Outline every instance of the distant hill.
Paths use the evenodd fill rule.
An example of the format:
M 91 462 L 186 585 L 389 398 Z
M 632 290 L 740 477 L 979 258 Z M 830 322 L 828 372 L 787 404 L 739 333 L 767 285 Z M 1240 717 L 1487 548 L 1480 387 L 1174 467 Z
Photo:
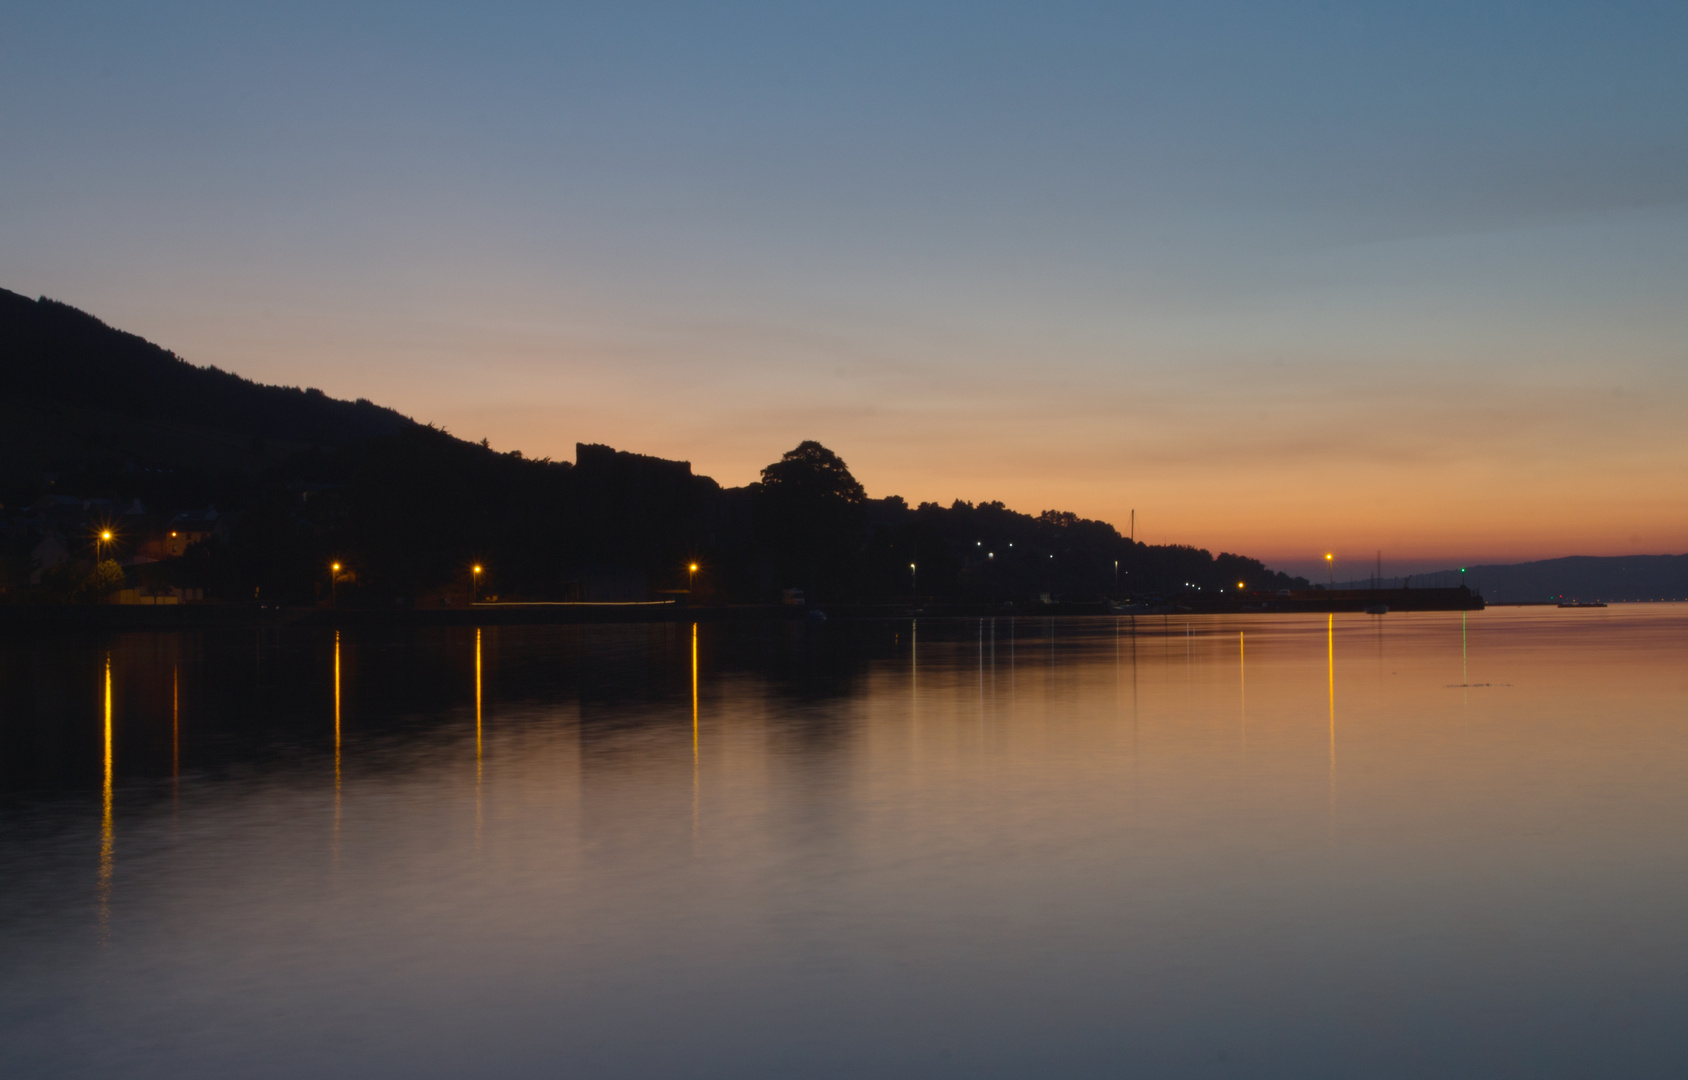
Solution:
M 1412 576 L 1410 584 L 1427 586 L 1469 583 L 1491 603 L 1511 603 L 1568 599 L 1618 601 L 1688 599 L 1688 554 L 1678 555 L 1576 556 L 1514 564 L 1473 565 L 1465 568 L 1463 576 L 1458 569 Z M 1404 579 L 1390 578 L 1383 581 L 1383 587 L 1399 587 Z M 1351 583 L 1352 587 L 1369 588 L 1372 582 L 1364 578 Z
M 208 472 L 255 472 L 279 458 L 311 448 L 329 449 L 398 432 L 415 424 L 403 415 L 365 400 L 351 402 L 330 398 L 320 390 L 263 385 L 213 367 L 199 367 L 135 335 L 120 331 L 77 309 L 46 298 L 34 300 L 0 288 L 0 484 L 10 488 L 38 484 L 42 474 L 103 463 L 109 470 L 184 469 Z
M 1608 557 L 1576 556 L 1518 564 L 1469 567 L 1468 573 L 1479 583 L 1486 599 L 1496 603 L 1556 599 L 1604 600 L 1608 601 L 1682 599 L 1688 598 L 1688 554 L 1678 555 L 1645 555 Z

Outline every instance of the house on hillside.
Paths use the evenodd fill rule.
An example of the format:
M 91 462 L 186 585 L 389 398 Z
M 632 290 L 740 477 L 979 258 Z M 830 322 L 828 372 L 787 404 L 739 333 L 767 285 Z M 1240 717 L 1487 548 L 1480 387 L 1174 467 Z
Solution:
M 64 542 L 57 534 L 49 532 L 42 535 L 40 539 L 30 551 L 31 569 L 29 580 L 31 585 L 38 585 L 47 571 L 61 564 L 70 557 L 70 552 Z
M 227 520 L 209 505 L 205 510 L 179 513 L 169 521 L 164 535 L 156 540 L 157 553 L 154 557 L 169 558 L 181 556 L 193 544 L 212 539 L 224 542 L 228 537 Z

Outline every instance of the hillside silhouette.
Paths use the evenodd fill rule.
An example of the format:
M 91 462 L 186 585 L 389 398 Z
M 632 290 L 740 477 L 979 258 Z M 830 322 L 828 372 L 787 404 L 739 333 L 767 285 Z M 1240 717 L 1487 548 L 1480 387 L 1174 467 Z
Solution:
M 1493 603 L 1537 603 L 1571 601 L 1647 601 L 1688 599 L 1688 554 L 1672 555 L 1574 556 L 1510 564 L 1476 564 L 1463 568 L 1415 575 L 1411 582 L 1420 586 L 1455 585 L 1466 579 Z M 1382 587 L 1398 587 L 1404 579 L 1382 579 Z M 1369 585 L 1370 581 L 1353 583 L 1358 587 Z
M 97 473 L 142 468 L 183 470 L 210 474 L 257 471 L 273 458 L 395 434 L 416 424 L 398 413 L 364 400 L 349 402 L 332 399 L 319 390 L 263 385 L 213 367 L 197 367 L 137 336 L 111 328 L 93 316 L 47 298 L 34 300 L 0 289 L 0 409 L 0 486 L 27 486 L 46 471 L 69 473 L 73 482 Z
M 0 585 L 8 601 L 90 599 L 90 580 L 140 596 L 340 604 L 382 607 L 463 603 L 467 598 L 621 600 L 685 591 L 693 603 L 773 602 L 800 593 L 812 603 L 883 602 L 923 598 L 1005 603 L 1223 591 L 1244 580 L 1256 588 L 1301 584 L 1244 556 L 1132 542 L 1109 524 L 1054 510 L 1030 516 L 997 503 L 908 506 L 899 496 L 871 499 L 832 449 L 806 441 L 768 465 L 756 483 L 732 489 L 693 473 L 690 464 L 581 443 L 573 463 L 536 459 L 460 439 L 370 402 L 335 400 L 317 390 L 262 385 L 213 367 L 201 367 L 62 303 L 0 291 L 0 501 L 5 504 Z

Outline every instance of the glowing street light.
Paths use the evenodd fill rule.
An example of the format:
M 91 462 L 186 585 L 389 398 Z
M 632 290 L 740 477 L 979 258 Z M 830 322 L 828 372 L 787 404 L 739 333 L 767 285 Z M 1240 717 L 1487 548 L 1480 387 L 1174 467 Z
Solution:
M 909 566 L 911 573 L 911 596 L 917 597 L 918 592 L 917 585 L 917 568 L 915 563 L 911 562 Z
M 337 607 L 337 580 L 342 567 L 340 563 L 336 561 L 331 563 L 330 567 L 331 571 L 331 607 Z
M 477 564 L 472 566 L 471 583 L 471 604 L 476 602 L 478 590 L 478 582 L 483 569 L 481 565 Z
M 1331 587 L 1334 588 L 1334 568 L 1333 561 L 1334 557 L 1332 553 L 1327 553 L 1325 557 L 1329 573 L 1329 582 Z
M 691 591 L 695 585 L 695 575 L 699 568 L 697 562 L 693 562 L 688 564 L 688 591 Z
M 114 538 L 112 530 L 108 529 L 103 529 L 97 534 L 96 543 L 96 561 L 100 561 L 103 546 L 112 543 Z

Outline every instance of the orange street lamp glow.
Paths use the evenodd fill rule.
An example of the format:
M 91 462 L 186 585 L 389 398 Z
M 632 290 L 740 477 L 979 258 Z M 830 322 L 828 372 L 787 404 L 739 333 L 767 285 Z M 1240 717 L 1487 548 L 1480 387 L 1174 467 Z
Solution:
M 1239 590 L 1244 590 L 1245 586 L 1243 582 L 1238 582 L 1237 586 Z
M 101 540 L 109 542 L 112 538 L 112 534 L 110 530 L 103 530 L 100 535 Z

